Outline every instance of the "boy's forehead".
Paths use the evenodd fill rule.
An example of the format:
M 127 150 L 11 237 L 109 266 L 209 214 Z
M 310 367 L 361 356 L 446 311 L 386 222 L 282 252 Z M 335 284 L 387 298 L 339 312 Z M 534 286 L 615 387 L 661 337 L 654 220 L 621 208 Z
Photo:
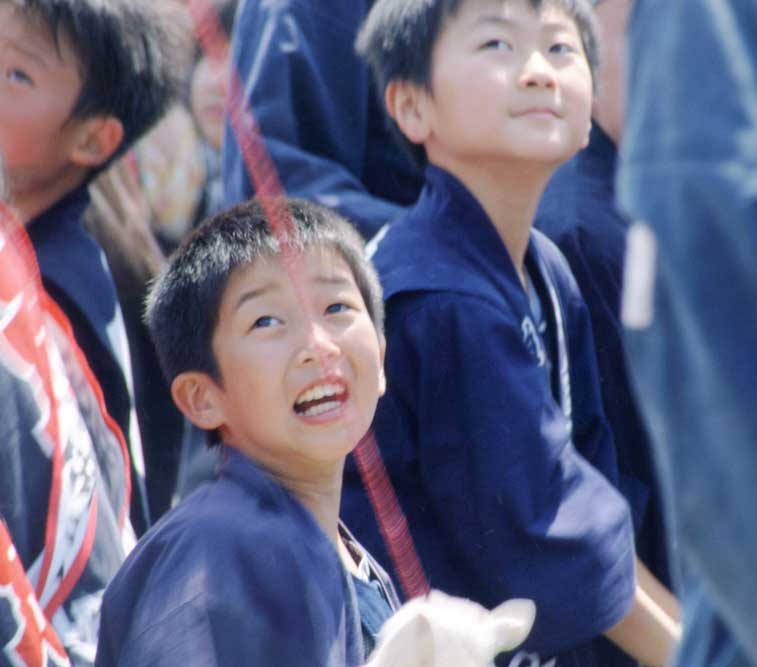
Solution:
M 0 0 L 0 35 L 34 59 L 38 60 L 43 65 L 49 66 L 72 65 L 78 67 L 77 54 L 70 38 L 62 25 L 58 25 L 54 31 L 52 26 L 45 22 L 44 18 L 32 10 L 20 6 L 13 2 Z
M 559 0 L 543 0 L 539 2 L 533 2 L 529 0 L 462 0 L 458 10 L 464 9 L 469 13 L 504 17 L 520 11 L 535 12 L 545 18 L 551 18 L 556 17 L 560 19 L 567 18 L 570 25 L 575 26 L 574 18 Z
M 238 265 L 230 272 L 224 296 L 240 287 L 242 283 L 275 283 L 277 287 L 298 287 L 312 282 L 316 284 L 341 282 L 356 286 L 356 280 L 348 263 L 336 247 L 316 245 L 301 250 L 283 260 L 280 254 L 266 253 Z

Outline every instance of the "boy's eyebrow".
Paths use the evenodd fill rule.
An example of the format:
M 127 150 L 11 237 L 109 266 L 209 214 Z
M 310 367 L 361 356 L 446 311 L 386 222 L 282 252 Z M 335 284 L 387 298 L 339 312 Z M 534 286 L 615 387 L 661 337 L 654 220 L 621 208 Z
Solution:
M 482 25 L 492 24 L 509 27 L 518 25 L 516 21 L 494 14 L 484 14 L 476 17 L 472 24 L 474 27 Z
M 239 296 L 234 307 L 235 312 L 246 303 L 251 300 L 258 298 L 276 289 L 276 283 L 268 283 L 261 286 L 246 291 Z M 313 278 L 312 282 L 318 284 L 331 285 L 341 287 L 351 287 L 354 283 L 346 277 L 337 275 L 320 275 Z
M 337 286 L 340 287 L 350 287 L 354 284 L 351 280 L 344 276 L 336 275 L 319 275 L 314 278 L 313 282 L 320 284 Z
M 551 31 L 568 30 L 573 31 L 575 25 L 569 18 L 564 21 L 556 21 L 546 22 L 542 24 L 543 29 Z
M 275 286 L 273 283 L 269 283 L 247 291 L 240 295 L 234 307 L 234 311 L 238 310 L 243 305 L 247 302 L 253 299 L 258 298 L 273 290 Z
M 477 17 L 472 23 L 472 27 L 477 27 L 481 25 L 488 25 L 493 24 L 498 26 L 516 28 L 522 24 L 519 21 L 494 14 L 485 14 Z M 560 20 L 554 21 L 544 22 L 540 25 L 543 30 L 554 31 L 569 29 L 573 26 L 568 18 L 564 21 Z
M 18 52 L 25 57 L 31 59 L 40 66 L 44 68 L 49 68 L 49 63 L 44 57 L 34 50 L 26 47 L 16 41 L 12 41 L 10 45 L 12 49 Z

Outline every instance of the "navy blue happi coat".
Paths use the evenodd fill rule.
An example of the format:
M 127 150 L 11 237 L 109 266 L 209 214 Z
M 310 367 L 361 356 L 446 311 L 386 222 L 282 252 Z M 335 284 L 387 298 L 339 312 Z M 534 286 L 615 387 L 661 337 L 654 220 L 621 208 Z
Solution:
M 613 441 L 602 411 L 589 316 L 565 260 L 553 244 L 534 230 L 525 261 L 534 299 L 523 288 L 506 249 L 490 220 L 469 191 L 449 173 L 430 166 L 418 205 L 390 227 L 373 257 L 384 287 L 387 313 L 387 394 L 381 399 L 375 422 L 375 434 L 431 586 L 492 607 L 511 597 L 533 598 L 537 606 L 536 624 L 522 651 L 501 664 L 596 665 L 591 640 L 622 618 L 629 608 L 634 585 L 632 528 L 628 505 L 616 489 L 617 469 Z M 391 565 L 358 475 L 351 466 L 346 475 L 342 514 L 362 543 L 387 566 Z M 531 305 L 538 300 L 541 319 Z

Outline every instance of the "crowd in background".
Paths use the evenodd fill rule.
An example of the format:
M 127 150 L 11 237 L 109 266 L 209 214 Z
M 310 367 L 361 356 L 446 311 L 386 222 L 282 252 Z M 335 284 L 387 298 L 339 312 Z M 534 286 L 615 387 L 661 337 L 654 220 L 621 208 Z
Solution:
M 82 50 L 67 32 L 34 34 L 34 2 L 0 0 L 0 106 L 0 156 L 4 160 L 0 237 L 0 556 L 0 627 L 4 646 L 0 664 L 94 665 L 103 592 L 138 539 L 202 483 L 214 477 L 223 455 L 177 406 L 144 317 L 146 295 L 172 254 L 204 220 L 256 195 L 248 160 L 249 140 L 228 122 L 230 92 L 238 82 L 285 193 L 330 208 L 351 222 L 369 246 L 381 278 L 387 309 L 387 394 L 379 403 L 374 432 L 412 542 L 432 586 L 493 608 L 504 597 L 539 597 L 566 616 L 561 632 L 536 624 L 528 650 L 506 656 L 502 665 L 633 665 L 645 658 L 609 633 L 601 639 L 578 602 L 587 582 L 558 583 L 583 556 L 574 546 L 612 521 L 615 494 L 629 515 L 628 566 L 632 578 L 684 632 L 677 655 L 680 665 L 757 665 L 752 616 L 757 588 L 752 510 L 757 466 L 752 349 L 757 329 L 755 299 L 757 102 L 756 8 L 749 1 L 593 0 L 602 40 L 587 145 L 553 175 L 533 215 L 535 229 L 557 246 L 571 268 L 567 287 L 528 275 L 519 285 L 538 333 L 523 338 L 545 361 L 548 402 L 524 405 L 520 414 L 557 410 L 557 418 L 533 417 L 545 431 L 570 424 L 580 459 L 611 481 L 613 497 L 595 486 L 596 504 L 585 509 L 591 529 L 561 520 L 557 500 L 551 528 L 536 523 L 525 547 L 505 531 L 488 535 L 489 487 L 511 474 L 488 440 L 533 438 L 524 418 L 477 417 L 495 402 L 486 381 L 523 392 L 518 356 L 485 357 L 487 319 L 428 301 L 427 292 L 460 293 L 466 277 L 440 250 L 416 277 L 391 273 L 438 233 L 414 237 L 414 204 L 445 179 L 399 141 L 402 112 L 377 90 L 370 45 L 354 43 L 373 5 L 383 1 L 236 0 L 135 2 L 104 37 L 123 42 L 111 65 L 126 70 L 117 99 L 106 102 L 110 73 L 95 45 Z M 28 86 L 16 56 L 20 43 L 46 77 L 59 66 L 58 85 L 73 87 L 70 63 L 97 81 L 90 108 L 70 89 L 70 108 L 82 103 L 81 124 L 54 140 L 32 126 L 64 120 L 70 109 L 37 110 L 34 100 L 13 110 L 15 86 Z M 377 561 L 375 571 L 400 582 L 404 575 L 354 459 L 346 463 L 342 518 Z M 559 562 L 502 577 L 509 556 L 527 560 L 543 529 L 547 553 L 562 538 Z M 538 332 L 559 327 L 559 316 L 581 320 L 567 344 Z M 208 55 L 197 36 L 220 27 L 229 49 Z M 446 401 L 462 403 L 469 422 L 432 412 Z M 461 459 L 448 442 L 456 439 L 486 455 Z M 117 126 L 84 122 L 120 114 L 133 117 Z M 531 255 L 552 257 L 551 242 L 538 240 Z M 553 323 L 549 298 L 570 300 Z M 433 440 L 433 462 L 423 461 L 424 438 Z M 77 152 L 70 148 L 85 130 L 93 138 Z M 563 344 L 576 368 L 561 368 Z M 77 169 L 62 169 L 64 146 Z M 471 208 L 464 211 L 472 230 L 478 222 Z M 446 506 L 451 529 L 440 520 L 439 509 Z M 612 464 L 604 463 L 603 442 L 611 449 Z M 461 223 L 454 234 L 476 236 Z M 605 540 L 622 538 L 620 527 Z

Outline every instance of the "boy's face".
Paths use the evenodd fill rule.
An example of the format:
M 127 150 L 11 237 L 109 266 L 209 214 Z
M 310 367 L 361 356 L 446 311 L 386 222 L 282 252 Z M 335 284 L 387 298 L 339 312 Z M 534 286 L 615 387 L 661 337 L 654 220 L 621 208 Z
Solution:
M 233 272 L 223 296 L 212 346 L 222 380 L 212 391 L 221 417 L 218 426 L 225 441 L 235 446 L 272 471 L 285 477 L 312 468 L 314 463 L 339 464 L 369 429 L 379 396 L 383 393 L 383 339 L 379 338 L 348 264 L 335 251 L 312 249 L 299 256 L 295 269 L 301 288 L 300 299 L 280 258 L 262 258 Z
M 196 122 L 206 141 L 217 151 L 221 149 L 224 130 L 225 101 L 227 92 L 230 61 L 230 54 L 228 50 L 222 62 L 215 62 L 204 56 L 199 59 L 192 74 L 190 93 L 190 108 Z
M 592 101 L 592 76 L 575 22 L 559 8 L 546 4 L 537 14 L 525 0 L 469 0 L 447 21 L 432 51 L 431 93 L 426 95 L 423 107 L 428 133 L 425 144 L 430 162 L 453 170 L 457 164 L 500 165 L 504 161 L 558 164 L 569 158 L 587 143 Z
M 52 35 L 43 25 L 29 20 L 8 2 L 0 1 L 0 151 L 5 157 L 11 193 L 15 197 L 21 196 L 30 189 L 42 187 L 58 178 L 60 173 L 69 166 L 68 155 L 77 136 L 77 123 L 69 120 L 82 85 L 81 77 L 75 52 L 67 39 L 61 38 L 57 46 Z

